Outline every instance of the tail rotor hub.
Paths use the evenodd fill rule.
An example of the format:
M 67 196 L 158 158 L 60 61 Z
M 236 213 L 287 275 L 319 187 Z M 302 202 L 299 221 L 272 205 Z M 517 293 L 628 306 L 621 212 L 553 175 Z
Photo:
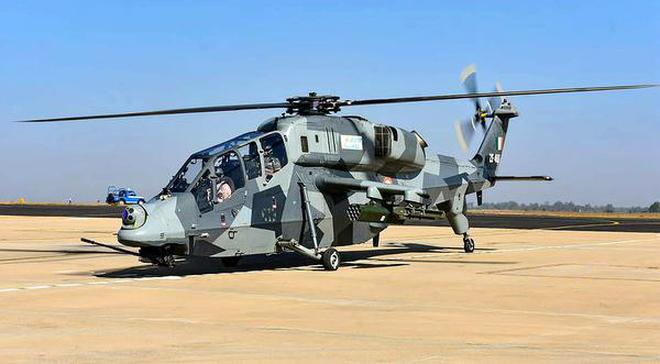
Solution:
M 498 97 L 492 97 L 487 100 L 486 108 L 482 107 L 483 103 L 479 97 L 471 97 L 475 111 L 472 117 L 455 123 L 455 129 L 458 142 L 463 151 L 467 152 L 473 137 L 477 129 L 478 124 L 485 133 L 487 127 L 487 119 L 493 118 L 496 110 L 500 107 L 502 100 Z M 461 74 L 460 79 L 462 84 L 465 89 L 467 94 L 479 94 L 476 75 L 476 68 L 473 64 L 466 67 Z M 501 88 L 498 82 L 496 86 L 496 91 L 500 92 Z

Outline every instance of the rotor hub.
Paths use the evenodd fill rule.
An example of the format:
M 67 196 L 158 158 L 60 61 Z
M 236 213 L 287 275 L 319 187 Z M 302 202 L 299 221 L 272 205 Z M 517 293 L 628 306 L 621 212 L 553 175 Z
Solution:
M 340 100 L 340 96 L 326 95 L 319 95 L 315 92 L 311 92 L 306 96 L 299 96 L 287 98 L 289 105 L 286 111 L 289 114 L 300 114 L 304 115 L 317 114 L 321 114 L 323 115 L 340 111 L 342 105 L 346 104 L 346 102 Z

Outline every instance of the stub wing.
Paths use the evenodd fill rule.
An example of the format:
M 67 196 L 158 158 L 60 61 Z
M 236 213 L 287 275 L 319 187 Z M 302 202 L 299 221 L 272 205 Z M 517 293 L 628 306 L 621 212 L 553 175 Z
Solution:
M 350 205 L 346 211 L 350 220 L 363 222 L 393 224 L 404 224 L 408 221 L 413 220 L 420 222 L 428 220 L 438 220 L 444 218 L 444 213 L 440 210 L 428 208 L 422 205 L 430 197 L 428 193 L 418 188 L 372 181 L 341 177 L 319 176 L 316 180 L 317 187 L 321 190 L 330 193 L 344 191 L 361 191 L 366 192 L 367 197 L 376 203 L 358 204 Z M 403 197 L 403 201 L 410 203 L 393 206 L 381 203 L 394 195 Z
M 367 197 L 373 200 L 382 201 L 386 196 L 397 195 L 401 195 L 405 201 L 417 203 L 422 203 L 424 199 L 430 197 L 427 193 L 418 188 L 411 187 L 394 184 L 387 184 L 380 182 L 371 181 L 342 177 L 319 176 L 316 180 L 316 184 L 319 189 L 327 192 L 340 191 L 366 191 Z

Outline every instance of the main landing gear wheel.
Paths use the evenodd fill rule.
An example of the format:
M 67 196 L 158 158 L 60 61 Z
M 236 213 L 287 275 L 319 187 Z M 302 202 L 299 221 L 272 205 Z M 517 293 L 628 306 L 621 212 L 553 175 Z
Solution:
M 464 244 L 464 251 L 467 253 L 473 253 L 475 248 L 475 243 L 473 239 L 467 236 L 465 236 L 463 240 Z
M 340 255 L 338 251 L 333 248 L 329 248 L 323 252 L 322 257 L 322 262 L 325 269 L 330 271 L 334 271 L 338 269 L 340 265 L 341 261 Z

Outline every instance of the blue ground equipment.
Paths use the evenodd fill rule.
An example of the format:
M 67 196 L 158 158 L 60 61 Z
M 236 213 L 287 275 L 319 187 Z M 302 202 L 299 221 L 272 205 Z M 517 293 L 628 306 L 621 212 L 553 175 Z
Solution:
M 106 202 L 109 204 L 121 204 L 119 205 L 128 204 L 140 204 L 145 202 L 144 198 L 136 194 L 136 192 L 129 188 L 125 188 L 113 186 L 109 186 L 107 191 L 107 195 Z

